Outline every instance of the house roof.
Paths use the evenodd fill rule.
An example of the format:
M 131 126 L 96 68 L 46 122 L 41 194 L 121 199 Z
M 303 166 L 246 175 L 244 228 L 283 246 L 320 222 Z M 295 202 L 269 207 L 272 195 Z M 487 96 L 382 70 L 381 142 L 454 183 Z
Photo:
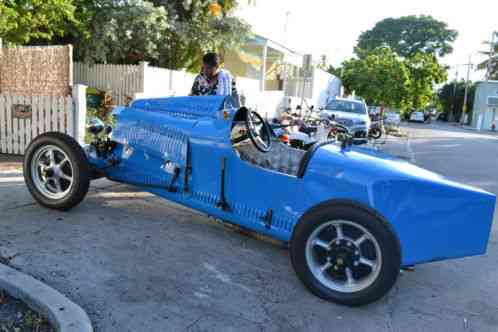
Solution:
M 477 81 L 476 84 L 481 84 L 485 83 L 498 84 L 498 80 L 483 80 L 481 81 Z
M 303 54 L 289 48 L 280 43 L 265 37 L 259 34 L 255 34 L 248 40 L 248 44 L 256 45 L 263 47 L 265 44 L 272 49 L 284 55 L 285 62 L 298 66 L 302 66 L 302 60 Z

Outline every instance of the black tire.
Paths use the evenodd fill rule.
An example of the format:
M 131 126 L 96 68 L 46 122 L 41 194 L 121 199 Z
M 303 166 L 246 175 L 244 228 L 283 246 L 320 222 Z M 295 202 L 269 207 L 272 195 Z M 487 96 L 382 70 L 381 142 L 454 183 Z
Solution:
M 381 137 L 382 135 L 382 131 L 378 128 L 374 128 L 370 130 L 369 135 L 371 138 L 376 139 L 382 138 Z
M 25 154 L 23 166 L 23 171 L 26 184 L 33 198 L 44 207 L 60 210 L 69 210 L 81 202 L 87 194 L 91 178 L 91 169 L 85 154 L 81 146 L 71 137 L 65 134 L 56 132 L 49 132 L 36 137 L 30 144 L 27 149 Z M 56 199 L 49 197 L 39 190 L 35 184 L 31 166 L 33 159 L 38 150 L 50 145 L 54 146 L 62 150 L 67 156 L 70 162 L 72 176 L 73 180 L 68 186 L 67 193 L 62 197 Z
M 392 228 L 383 218 L 370 209 L 356 203 L 345 201 L 330 201 L 319 205 L 312 209 L 304 215 L 294 229 L 290 244 L 290 252 L 292 265 L 299 278 L 312 293 L 323 299 L 343 305 L 356 306 L 368 304 L 381 298 L 393 287 L 399 274 L 401 262 L 401 253 L 399 241 Z M 379 273 L 368 287 L 354 292 L 342 292 L 329 288 L 315 277 L 310 268 L 306 258 L 306 246 L 308 239 L 316 228 L 330 220 L 346 220 L 362 226 L 372 234 L 379 244 L 382 260 Z

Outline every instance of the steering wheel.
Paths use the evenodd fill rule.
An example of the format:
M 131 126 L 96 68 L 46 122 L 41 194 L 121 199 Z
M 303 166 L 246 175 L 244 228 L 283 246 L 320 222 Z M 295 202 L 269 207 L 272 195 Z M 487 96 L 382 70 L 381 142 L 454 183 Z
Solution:
M 271 148 L 271 131 L 269 126 L 257 112 L 253 111 L 247 110 L 246 115 L 246 119 L 245 123 L 249 137 L 256 148 L 260 151 L 264 153 L 269 152 Z

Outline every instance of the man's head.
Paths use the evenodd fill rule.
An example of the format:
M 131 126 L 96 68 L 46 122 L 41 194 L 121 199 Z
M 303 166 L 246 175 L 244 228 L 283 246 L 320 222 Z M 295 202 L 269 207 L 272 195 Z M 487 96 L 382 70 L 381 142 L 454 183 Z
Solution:
M 218 71 L 220 64 L 220 60 L 219 56 L 215 53 L 206 53 L 203 57 L 203 66 L 202 70 L 205 75 L 209 77 L 213 77 Z

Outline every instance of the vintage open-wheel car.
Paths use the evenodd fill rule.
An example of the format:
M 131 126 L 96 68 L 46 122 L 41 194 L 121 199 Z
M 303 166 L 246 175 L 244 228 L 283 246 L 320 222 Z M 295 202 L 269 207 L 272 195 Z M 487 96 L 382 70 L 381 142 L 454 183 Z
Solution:
M 145 190 L 223 220 L 288 243 L 292 265 L 299 278 L 310 291 L 324 299 L 346 305 L 363 305 L 379 299 L 391 289 L 402 267 L 428 262 L 485 253 L 493 219 L 495 196 L 482 190 L 454 182 L 409 163 L 368 148 L 328 142 L 317 143 L 307 151 L 295 149 L 278 141 L 265 121 L 258 113 L 243 107 L 235 107 L 230 98 L 212 97 L 181 97 L 137 100 L 128 107 L 115 109 L 116 124 L 112 130 L 96 122 L 90 125 L 89 130 L 98 137 L 92 144 L 81 146 L 72 138 L 60 133 L 44 133 L 31 143 L 25 155 L 24 168 L 25 181 L 33 197 L 43 206 L 66 211 L 80 203 L 87 193 L 91 180 L 99 177 L 139 186 Z

